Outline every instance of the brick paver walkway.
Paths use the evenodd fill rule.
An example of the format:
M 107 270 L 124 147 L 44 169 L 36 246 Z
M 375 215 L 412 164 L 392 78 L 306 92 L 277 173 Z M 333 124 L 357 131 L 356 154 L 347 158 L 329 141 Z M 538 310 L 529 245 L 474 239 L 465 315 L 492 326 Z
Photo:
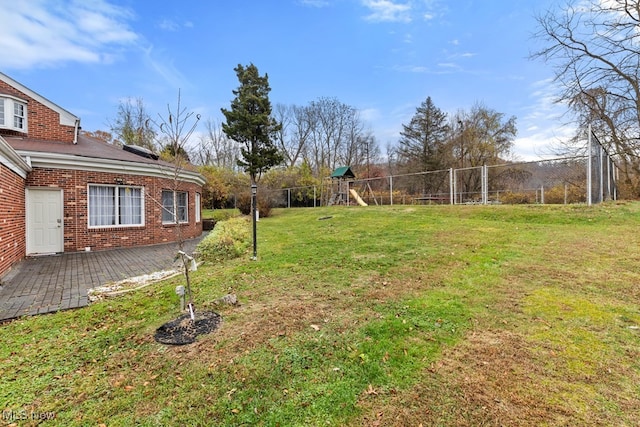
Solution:
M 133 248 L 126 248 L 92 252 L 65 253 L 56 255 L 27 258 L 16 265 L 0 280 L 0 322 L 26 315 L 34 315 L 81 307 L 88 305 L 87 291 L 89 289 L 128 278 L 179 267 L 181 261 L 174 261 L 178 248 L 177 243 L 170 243 Z M 184 252 L 191 253 L 203 236 L 184 242 Z

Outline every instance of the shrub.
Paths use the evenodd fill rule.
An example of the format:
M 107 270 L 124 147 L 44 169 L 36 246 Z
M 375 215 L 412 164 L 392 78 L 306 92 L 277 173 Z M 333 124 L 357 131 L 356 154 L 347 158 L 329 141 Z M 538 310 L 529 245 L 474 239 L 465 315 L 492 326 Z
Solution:
M 531 204 L 535 202 L 533 198 L 536 194 L 520 193 L 508 192 L 504 192 L 499 195 L 499 202 L 506 204 Z
M 251 213 L 251 196 L 250 194 L 245 192 L 238 195 L 237 198 L 236 205 L 237 207 L 243 215 L 250 215 Z
M 243 193 L 238 196 L 237 201 L 237 207 L 243 215 L 251 215 L 251 195 L 248 193 Z M 269 199 L 265 196 L 261 197 L 259 195 L 258 199 L 258 203 L 259 217 L 264 218 L 271 216 L 271 203 Z
M 197 246 L 196 251 L 203 260 L 213 260 L 217 261 L 236 258 L 246 253 L 247 250 L 251 243 L 250 222 L 246 217 L 237 217 L 218 222 L 215 227 Z
M 546 204 L 561 204 L 565 203 L 565 197 L 567 203 L 583 203 L 586 201 L 585 188 L 578 186 L 569 186 L 559 185 L 544 191 L 544 200 Z
M 263 218 L 267 218 L 267 217 L 271 216 L 271 203 L 269 199 L 265 198 L 259 198 L 258 200 L 258 204 L 259 216 Z

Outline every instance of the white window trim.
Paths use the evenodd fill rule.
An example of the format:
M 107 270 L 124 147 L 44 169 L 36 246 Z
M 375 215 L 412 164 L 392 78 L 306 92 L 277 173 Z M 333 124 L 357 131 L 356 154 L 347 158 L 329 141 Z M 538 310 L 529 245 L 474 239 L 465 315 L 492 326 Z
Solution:
M 195 195 L 195 207 L 194 205 L 195 211 L 195 222 L 197 223 L 201 222 L 201 202 L 202 198 L 201 197 L 201 193 L 196 192 Z
M 23 133 L 28 133 L 28 102 L 19 98 L 3 94 L 0 96 L 0 100 L 4 105 L 4 124 L 0 124 L 0 128 L 11 130 Z M 21 128 L 14 126 L 14 113 L 16 104 L 23 105 L 24 112 L 23 121 L 24 126 Z
M 87 225 L 88 229 L 122 228 L 139 228 L 145 226 L 145 190 L 143 186 L 121 185 L 99 184 L 87 184 Z M 119 188 L 123 188 L 140 189 L 141 207 L 141 224 L 126 224 L 104 225 L 90 225 L 90 210 L 89 187 L 107 187 L 114 188 L 116 196 L 119 194 Z M 117 215 L 119 204 L 119 197 L 116 198 L 116 219 L 120 218 Z
M 173 199 L 174 207 L 177 211 L 176 195 L 179 193 L 183 193 L 186 194 L 186 203 L 185 207 L 186 219 L 185 221 L 178 221 L 179 224 L 189 224 L 189 191 L 171 190 L 165 189 L 161 191 L 161 213 L 167 212 L 172 214 L 173 219 L 168 221 L 164 220 L 161 214 L 162 224 L 167 225 L 176 224 L 175 217 L 176 219 L 177 212 L 172 213 L 164 208 L 164 206 L 162 203 L 162 193 L 169 192 L 173 193 Z

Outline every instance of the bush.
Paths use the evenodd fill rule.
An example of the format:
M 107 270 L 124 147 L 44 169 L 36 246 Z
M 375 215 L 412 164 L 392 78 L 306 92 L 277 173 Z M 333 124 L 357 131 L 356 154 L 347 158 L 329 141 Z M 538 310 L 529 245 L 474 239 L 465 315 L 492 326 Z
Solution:
M 499 194 L 499 201 L 504 204 L 530 204 L 535 203 L 534 195 L 536 194 L 507 192 L 504 192 Z
M 544 191 L 544 200 L 546 204 L 561 204 L 565 203 L 565 196 L 567 203 L 582 203 L 586 202 L 585 188 L 578 186 L 569 186 L 565 189 L 565 185 L 560 185 Z
M 251 243 L 250 223 L 246 217 L 238 217 L 218 222 L 215 227 L 197 246 L 196 251 L 203 260 L 213 260 L 218 261 L 236 258 L 245 254 Z
M 243 215 L 250 215 L 251 213 L 251 195 L 248 193 L 242 193 L 237 196 L 236 207 L 237 205 L 237 207 Z
M 238 196 L 237 201 L 237 207 L 243 215 L 251 215 L 251 195 L 248 193 L 243 193 Z M 258 196 L 258 205 L 259 217 L 264 218 L 268 218 L 271 214 L 271 204 L 270 200 L 266 197 L 262 197 Z
M 266 218 L 271 216 L 271 209 L 272 211 L 270 199 L 262 198 L 258 200 L 258 204 L 259 216 L 263 218 Z

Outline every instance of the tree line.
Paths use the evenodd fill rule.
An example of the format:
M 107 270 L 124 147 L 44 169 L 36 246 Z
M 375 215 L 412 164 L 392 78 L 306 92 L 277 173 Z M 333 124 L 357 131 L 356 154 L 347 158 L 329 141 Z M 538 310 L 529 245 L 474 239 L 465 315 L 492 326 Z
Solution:
M 259 76 L 256 66 L 240 67 L 235 70 L 239 74 L 240 84 L 230 110 L 222 109 L 227 121 L 219 123 L 209 118 L 204 124 L 204 132 L 188 145 L 178 147 L 181 156 L 196 164 L 209 181 L 207 203 L 221 203 L 230 192 L 246 191 L 247 181 L 242 175 L 246 171 L 250 182 L 259 181 L 264 173 L 274 167 L 264 178 L 263 183 L 272 188 L 298 187 L 318 185 L 339 166 L 350 166 L 361 179 L 393 174 L 478 166 L 502 161 L 509 156 L 516 132 L 515 117 L 505 118 L 503 114 L 478 103 L 467 111 L 461 110 L 450 117 L 436 106 L 430 96 L 419 106 L 408 124 L 403 124 L 398 143 L 388 148 L 384 161 L 376 138 L 361 117 L 358 109 L 335 98 L 325 97 L 312 101 L 305 106 L 277 104 L 273 110 L 265 103 L 261 110 L 256 104 L 249 106 L 247 102 L 268 101 L 268 78 Z M 175 154 L 176 147 L 159 137 L 141 99 L 122 101 L 114 118 L 110 123 L 110 132 L 97 132 L 93 134 L 111 143 L 140 145 L 158 152 L 166 159 L 171 159 Z M 259 143 L 253 136 L 242 131 L 250 132 L 255 127 L 237 124 L 246 108 L 255 114 L 262 110 L 263 117 L 259 120 L 270 128 Z M 262 90 L 250 101 L 241 93 L 243 74 L 249 72 Z M 435 192 L 442 183 L 425 176 L 422 192 Z M 469 187 L 478 184 L 479 177 L 472 173 L 467 175 Z M 266 159 L 267 166 L 252 168 Z M 261 151 L 265 144 L 270 146 L 268 151 Z

